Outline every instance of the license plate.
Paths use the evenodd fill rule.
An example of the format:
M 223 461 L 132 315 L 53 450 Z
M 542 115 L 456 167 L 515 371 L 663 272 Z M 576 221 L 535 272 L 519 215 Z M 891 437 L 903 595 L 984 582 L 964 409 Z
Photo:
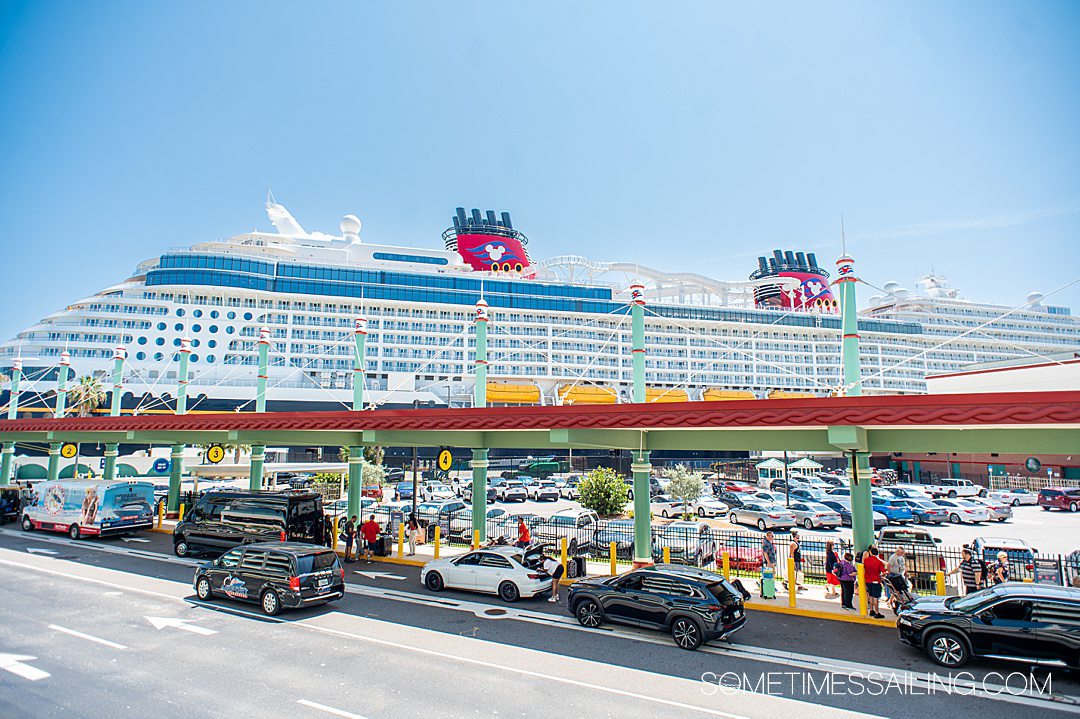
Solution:
M 742 616 L 742 611 L 740 610 L 735 610 L 733 614 L 734 618 L 738 618 Z
M 322 579 L 318 580 L 317 585 L 319 588 L 323 588 L 329 586 L 329 580 L 327 579 Z

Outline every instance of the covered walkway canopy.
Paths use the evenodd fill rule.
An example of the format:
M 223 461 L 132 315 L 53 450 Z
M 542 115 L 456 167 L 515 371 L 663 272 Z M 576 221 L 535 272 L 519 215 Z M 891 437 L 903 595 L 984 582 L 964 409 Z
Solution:
M 877 396 L 579 406 L 458 408 L 288 413 L 237 413 L 141 416 L 45 418 L 0 420 L 0 440 L 26 442 L 91 441 L 96 442 L 198 444 L 215 443 L 290 446 L 449 446 L 463 448 L 601 448 L 639 450 L 759 450 L 891 452 L 906 451 L 1031 453 L 1072 453 L 1080 446 L 1080 391 L 1061 392 L 960 394 L 940 396 Z

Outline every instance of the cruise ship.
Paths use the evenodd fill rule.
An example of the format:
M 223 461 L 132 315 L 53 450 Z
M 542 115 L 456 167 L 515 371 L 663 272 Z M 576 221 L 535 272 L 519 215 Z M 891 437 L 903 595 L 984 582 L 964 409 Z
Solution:
M 268 410 L 342 409 L 352 405 L 354 318 L 367 317 L 365 401 L 371 408 L 471 405 L 475 379 L 472 359 L 474 306 L 481 297 L 490 305 L 488 404 L 609 404 L 629 401 L 632 380 L 629 308 L 631 285 L 645 286 L 648 401 L 669 402 L 828 395 L 841 392 L 840 317 L 828 274 L 812 253 L 775 250 L 761 257 L 746 279 L 722 280 L 691 272 L 670 272 L 626 262 L 607 262 L 572 254 L 543 258 L 505 212 L 457 209 L 449 228 L 426 248 L 381 244 L 361 237 L 361 220 L 350 214 L 341 220 L 338 235 L 306 230 L 283 206 L 269 197 L 265 209 L 274 231 L 247 233 L 170 250 L 139 264 L 128 278 L 54 312 L 0 346 L 0 372 L 8 374 L 19 357 L 24 373 L 21 415 L 49 413 L 61 354 L 68 351 L 75 377 L 99 376 L 106 386 L 115 346 L 126 347 L 123 412 L 173 412 L 181 339 L 191 342 L 189 412 L 254 410 L 258 332 L 266 326 L 271 334 Z M 929 276 L 911 291 L 894 282 L 860 288 L 860 298 L 869 304 L 860 313 L 863 394 L 925 393 L 927 375 L 953 371 L 972 363 L 1051 355 L 1080 347 L 1080 323 L 1067 308 L 1047 304 L 1035 293 L 1021 309 L 965 300 L 939 276 Z

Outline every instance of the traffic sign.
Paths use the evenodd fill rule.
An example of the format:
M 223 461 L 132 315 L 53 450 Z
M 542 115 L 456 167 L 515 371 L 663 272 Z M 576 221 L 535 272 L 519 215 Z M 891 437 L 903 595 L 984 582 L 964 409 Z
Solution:
M 225 456 L 225 452 L 222 446 L 216 444 L 211 446 L 207 449 L 206 456 L 206 460 L 212 464 L 216 464 L 221 462 Z
M 158 458 L 153 462 L 152 467 L 153 471 L 160 474 L 163 474 L 169 471 L 170 467 L 170 461 L 164 458 Z
M 452 452 L 448 449 L 444 449 L 440 451 L 437 461 L 438 468 L 443 471 L 448 471 L 451 469 L 453 462 L 453 457 Z
M 66 443 L 61 446 L 60 453 L 61 457 L 68 459 L 74 458 L 78 452 L 78 446 L 74 443 Z

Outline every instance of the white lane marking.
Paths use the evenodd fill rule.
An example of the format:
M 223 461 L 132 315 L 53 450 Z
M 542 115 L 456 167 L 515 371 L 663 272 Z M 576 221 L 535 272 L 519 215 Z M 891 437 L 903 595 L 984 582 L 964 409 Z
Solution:
M 26 550 L 28 553 L 42 555 L 58 555 L 58 552 L 52 550 L 34 547 L 27 547 Z
M 50 623 L 49 628 L 62 633 L 94 642 L 116 649 L 122 650 L 128 648 L 124 645 L 87 634 L 71 629 Z
M 122 541 L 126 543 L 150 543 L 150 540 L 141 538 L 121 537 Z
M 125 556 L 132 556 L 175 564 L 190 566 L 196 566 L 202 563 L 198 560 L 181 558 L 144 550 L 119 546 L 114 546 L 91 542 L 84 540 L 76 541 L 60 536 L 51 537 L 45 536 L 35 536 L 32 541 L 41 542 Z M 0 535 L 7 535 L 25 540 L 27 538 L 24 532 L 0 528 Z M 42 554 L 59 554 L 50 550 L 29 548 L 27 552 Z
M 187 620 L 176 618 L 171 618 L 153 617 L 147 616 L 146 619 L 159 631 L 165 627 L 170 627 L 205 636 L 213 635 L 219 632 L 209 629 L 192 624 Z
M 384 579 L 405 580 L 406 577 L 386 572 L 355 570 L 353 573 L 364 576 L 370 579 Z
M 106 596 L 113 596 L 111 597 L 119 596 L 123 596 L 124 593 L 120 591 L 108 591 L 103 593 Z
M 14 674 L 30 681 L 36 681 L 50 677 L 49 673 L 24 663 L 27 661 L 32 661 L 37 658 L 32 656 L 9 654 L 0 654 L 0 669 Z
M 346 719 L 366 719 L 359 715 L 348 712 L 304 699 L 300 699 L 297 703 L 307 707 L 319 710 L 335 716 L 342 717 Z

